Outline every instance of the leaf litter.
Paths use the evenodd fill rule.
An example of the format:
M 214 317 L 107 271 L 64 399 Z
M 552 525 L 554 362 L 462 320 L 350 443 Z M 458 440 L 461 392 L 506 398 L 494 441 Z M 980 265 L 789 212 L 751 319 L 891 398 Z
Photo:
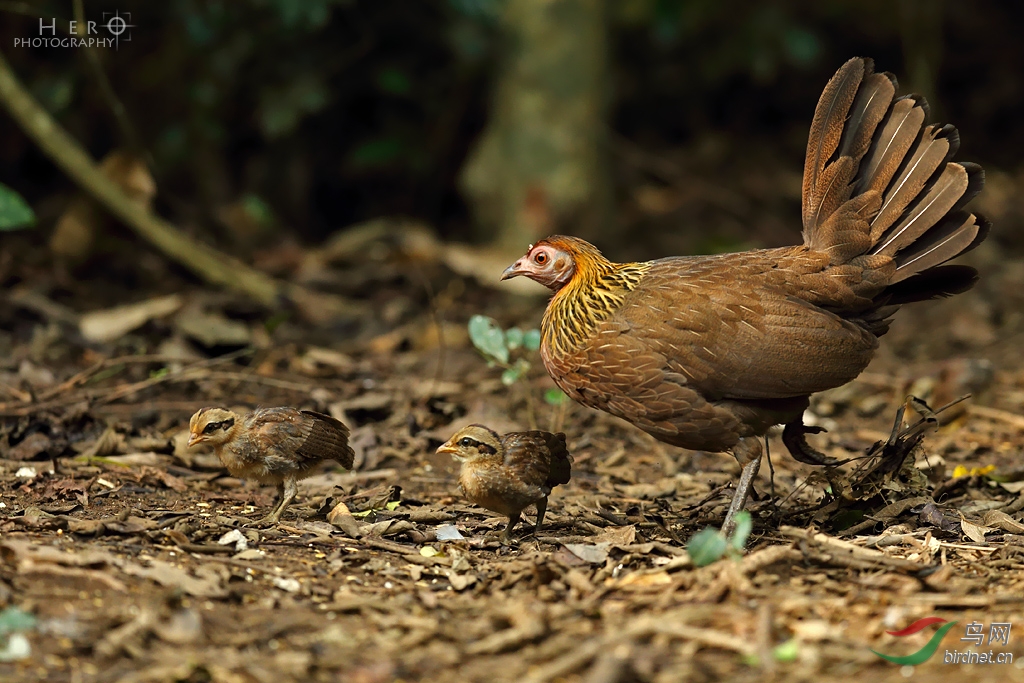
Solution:
M 39 333 L 23 338 L 50 339 L 47 362 L 25 342 L 0 369 L 0 489 L 0 606 L 35 620 L 6 641 L 0 676 L 4 681 L 443 681 L 588 681 L 764 680 L 768 675 L 839 682 L 863 674 L 903 678 L 869 648 L 899 646 L 884 633 L 930 615 L 992 623 L 1024 616 L 1023 368 L 1007 364 L 986 372 L 984 363 L 906 365 L 885 356 L 851 385 L 815 397 L 806 422 L 828 427 L 815 445 L 847 465 L 819 470 L 794 462 L 771 435 L 772 470 L 759 478 L 749 527 L 729 538 L 717 534 L 738 470 L 730 457 L 675 451 L 612 419 L 558 399 L 526 336 L 538 317 L 533 307 L 465 331 L 471 312 L 437 298 L 443 314 L 463 335 L 428 335 L 432 321 L 404 317 L 398 326 L 363 327 L 349 341 L 286 321 L 271 332 L 237 300 L 197 292 L 149 297 L 120 331 L 103 321 L 119 317 L 71 315 L 37 293 L 28 303 L 71 324 L 92 320 L 89 347 Z M 272 503 L 273 491 L 229 477 L 212 455 L 184 448 L 188 416 L 203 404 L 288 405 L 328 412 L 350 424 L 357 456 L 355 472 L 325 468 L 300 484 L 298 500 L 275 529 L 247 527 Z M 554 493 L 540 538 L 521 530 L 510 547 L 494 539 L 504 520 L 459 498 L 456 464 L 433 452 L 458 427 L 473 421 L 522 428 L 561 424 L 575 459 L 572 482 Z M 463 299 L 484 303 L 500 296 L 437 267 L 435 292 L 460 284 Z M 471 334 L 518 374 L 508 387 L 472 346 Z M 382 303 L 411 299 L 415 284 L 382 289 Z M 686 548 L 704 532 L 713 545 L 698 561 Z M 201 331 L 179 321 L 187 310 L 216 323 Z M 961 675 L 955 667 L 929 666 L 929 677 L 942 681 Z M 935 411 L 965 394 L 965 387 L 985 396 Z M 170 337 L 179 340 L 174 354 L 159 350 Z M 371 282 L 391 267 L 377 264 Z

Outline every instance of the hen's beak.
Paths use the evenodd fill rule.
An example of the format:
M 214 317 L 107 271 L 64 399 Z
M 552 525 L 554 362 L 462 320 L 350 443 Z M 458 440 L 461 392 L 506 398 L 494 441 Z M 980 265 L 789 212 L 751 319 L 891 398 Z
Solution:
M 525 269 L 523 267 L 523 259 L 520 259 L 506 269 L 503 273 L 500 279 L 503 281 L 526 273 Z
M 453 454 L 457 452 L 457 448 L 449 443 L 445 443 L 436 449 L 436 453 L 440 454 L 444 453 Z
M 195 433 L 191 433 L 187 443 L 187 447 L 191 447 L 200 442 L 204 440 L 201 434 Z

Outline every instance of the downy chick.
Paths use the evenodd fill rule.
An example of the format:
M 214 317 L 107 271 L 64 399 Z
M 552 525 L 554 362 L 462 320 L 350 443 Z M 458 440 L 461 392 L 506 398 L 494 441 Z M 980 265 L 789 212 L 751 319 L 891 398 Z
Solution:
M 352 468 L 354 454 L 348 443 L 349 430 L 343 423 L 333 417 L 310 411 L 300 411 L 289 407 L 259 408 L 243 416 L 222 408 L 206 407 L 195 413 L 190 420 L 189 448 L 201 443 L 210 444 L 223 465 L 235 476 L 277 486 L 280 499 L 274 509 L 257 524 L 277 524 L 285 508 L 294 498 L 297 492 L 296 481 L 310 475 L 315 466 L 325 460 L 334 459 L 346 468 Z
M 437 449 L 437 453 L 448 453 L 461 463 L 459 482 L 464 495 L 473 503 L 510 518 L 503 535 L 507 543 L 523 509 L 533 504 L 537 510 L 535 533 L 539 531 L 546 511 L 548 495 L 555 486 L 569 482 L 572 458 L 567 450 L 565 436 L 542 431 L 512 432 L 502 436 L 482 425 L 474 424 L 462 429 Z

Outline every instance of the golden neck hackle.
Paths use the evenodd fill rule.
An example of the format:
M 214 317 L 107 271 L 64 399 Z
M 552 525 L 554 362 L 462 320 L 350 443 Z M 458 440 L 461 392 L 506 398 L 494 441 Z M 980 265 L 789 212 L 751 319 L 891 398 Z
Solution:
M 635 288 L 649 267 L 649 263 L 635 263 L 617 264 L 607 260 L 596 249 L 594 253 L 574 252 L 575 271 L 570 281 L 553 296 L 545 311 L 541 326 L 544 347 L 548 355 L 556 356 L 574 351 L 579 348 L 590 338 L 598 324 L 612 315 L 621 305 L 627 293 Z

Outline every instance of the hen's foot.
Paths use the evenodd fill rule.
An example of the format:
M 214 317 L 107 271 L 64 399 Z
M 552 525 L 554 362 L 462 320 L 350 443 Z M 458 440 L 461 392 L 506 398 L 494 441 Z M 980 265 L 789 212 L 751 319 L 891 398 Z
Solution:
M 810 446 L 805 439 L 805 434 L 817 434 L 827 431 L 819 426 L 807 426 L 802 423 L 802 418 L 785 425 L 782 437 L 783 442 L 794 459 L 805 464 L 820 466 L 834 466 L 843 464 L 843 462 L 830 457 Z

